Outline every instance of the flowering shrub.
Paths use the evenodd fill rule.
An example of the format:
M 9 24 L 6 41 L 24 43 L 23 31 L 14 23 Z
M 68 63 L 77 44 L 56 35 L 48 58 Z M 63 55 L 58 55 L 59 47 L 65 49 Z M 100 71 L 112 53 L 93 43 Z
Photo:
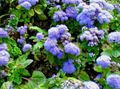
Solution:
M 120 27 L 120 0 L 0 0 L 0 89 L 120 89 Z

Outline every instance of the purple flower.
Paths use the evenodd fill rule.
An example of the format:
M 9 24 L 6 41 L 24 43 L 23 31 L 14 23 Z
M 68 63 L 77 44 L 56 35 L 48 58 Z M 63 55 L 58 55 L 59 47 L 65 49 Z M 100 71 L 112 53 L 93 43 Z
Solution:
M 1 72 L 1 77 L 6 77 L 7 75 L 7 74 L 3 69 Z
M 120 89 L 120 75 L 116 74 L 110 74 L 106 79 L 108 85 L 113 88 L 116 89 Z
M 1 43 L 0 46 L 0 51 L 3 50 L 7 50 L 8 48 L 6 43 Z
M 109 56 L 105 55 L 102 55 L 96 59 L 96 63 L 104 68 L 107 68 L 110 64 L 110 62 L 111 58 Z
M 80 0 L 62 0 L 63 3 L 70 4 L 78 4 L 84 1 Z
M 60 24 L 62 25 L 58 25 L 55 27 L 59 30 L 59 34 L 63 34 L 69 30 L 66 25 Z
M 66 53 L 78 56 L 79 54 L 80 56 L 80 50 L 77 46 L 72 43 L 69 43 L 65 45 L 64 48 Z
M 68 17 L 74 18 L 74 20 L 77 16 L 78 15 L 77 11 L 74 7 L 70 6 L 68 6 L 65 11 Z
M 32 45 L 30 44 L 25 44 L 22 49 L 23 52 L 25 52 L 31 49 L 32 47 Z
M 53 27 L 49 29 L 48 32 L 48 37 L 52 39 L 58 39 L 60 37 L 59 30 L 55 27 Z
M 32 4 L 30 5 L 35 5 L 39 0 L 27 0 Z
M 63 65 L 62 69 L 65 73 L 70 74 L 74 73 L 76 70 L 75 65 L 74 67 L 73 61 L 74 60 L 70 59 L 69 60 L 63 63 Z
M 21 26 L 17 28 L 17 32 L 21 33 L 20 34 L 20 35 L 24 35 L 27 31 L 27 26 L 25 25 L 26 26 Z
M 24 2 L 20 4 L 20 5 L 24 7 L 25 9 L 30 10 L 31 6 L 32 6 L 30 2 L 26 1 L 24 1 Z
M 63 11 L 58 11 L 54 13 L 53 17 L 54 21 L 59 22 L 60 21 L 64 21 L 68 20 L 68 18 L 65 12 Z
M 104 10 L 102 11 L 100 11 L 102 12 L 98 14 L 97 19 L 99 22 L 99 23 L 103 24 L 101 23 L 109 23 L 110 21 L 113 17 L 108 11 Z
M 84 88 L 82 89 L 100 89 L 98 85 L 99 84 L 94 83 L 96 82 L 90 81 L 85 81 L 84 84 Z
M 108 41 L 111 43 L 118 43 L 119 45 L 120 41 L 120 32 L 112 32 L 110 33 L 109 33 L 108 37 Z
M 45 41 L 44 46 L 47 51 L 50 51 L 50 49 L 56 47 L 57 43 L 57 40 L 53 39 L 49 39 L 49 38 Z
M 4 50 L 0 51 L 0 66 L 6 65 L 8 63 L 10 56 L 8 52 Z
M 57 55 L 57 58 L 60 59 L 63 57 L 63 51 L 62 53 L 61 49 Z
M 0 29 L 0 38 L 6 38 L 8 35 L 8 33 L 1 28 Z
M 96 79 L 100 79 L 102 76 L 102 74 L 98 74 L 95 78 Z
M 17 41 L 18 43 L 23 44 L 24 44 L 25 38 L 21 36 L 19 37 L 21 38 L 17 39 Z
M 37 40 L 39 41 L 43 39 L 44 37 L 43 33 L 37 33 L 36 36 Z
M 20 4 L 24 2 L 25 0 L 18 0 L 19 5 Z M 29 0 L 26 0 L 27 1 Z
M 102 30 L 98 30 L 98 28 L 96 27 L 93 28 L 88 29 L 90 30 L 84 31 L 84 32 L 81 36 L 80 34 L 80 39 L 82 42 L 85 38 L 86 41 L 88 41 L 88 46 L 94 47 L 92 46 L 97 46 L 99 42 L 99 40 L 104 38 L 104 31 Z
M 104 0 L 90 0 L 90 3 L 96 3 L 100 5 L 100 7 L 110 10 L 113 10 L 114 8 L 114 6 L 113 5 L 108 3 Z

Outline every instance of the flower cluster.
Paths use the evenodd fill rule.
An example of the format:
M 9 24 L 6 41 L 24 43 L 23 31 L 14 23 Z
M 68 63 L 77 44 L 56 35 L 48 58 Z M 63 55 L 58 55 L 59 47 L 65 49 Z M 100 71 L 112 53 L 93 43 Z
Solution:
M 62 58 L 63 52 L 59 47 L 58 49 L 58 43 L 57 45 L 58 42 L 63 44 L 64 46 L 65 52 L 69 54 L 76 55 L 78 55 L 76 56 L 80 55 L 80 50 L 77 46 L 70 42 L 69 37 L 70 39 L 71 35 L 68 31 L 68 28 L 64 25 L 58 25 L 55 27 L 53 27 L 49 29 L 48 34 L 48 39 L 45 41 L 44 46 L 46 50 L 53 54 L 53 55 L 59 57 L 57 58 Z
M 0 38 L 4 38 L 8 37 L 8 35 L 7 31 L 3 30 L 3 28 L 0 28 Z
M 7 44 L 3 43 L 1 44 L 0 45 L 0 66 L 6 65 L 8 63 L 10 56 L 8 52 L 7 51 Z
M 68 17 L 76 19 L 76 18 L 78 14 L 77 10 L 73 7 L 72 6 L 68 6 L 65 11 Z
M 37 40 L 39 41 L 43 39 L 44 37 L 43 33 L 37 33 L 36 36 Z
M 65 11 L 60 10 L 54 13 L 53 17 L 54 21 L 58 22 L 61 21 L 67 21 L 69 17 L 70 18 L 76 19 L 76 18 L 78 14 L 77 9 L 76 11 L 75 7 L 69 6 L 65 9 Z
M 108 37 L 108 41 L 111 43 L 118 43 L 119 45 L 120 41 L 120 32 L 112 32 L 110 33 L 109 33 Z
M 24 44 L 23 48 L 22 49 L 23 52 L 25 52 L 31 49 L 32 47 L 32 45 L 30 44 Z
M 48 34 L 48 39 L 45 41 L 44 46 L 46 50 L 53 54 L 53 55 L 58 57 L 59 59 L 62 58 L 63 52 L 59 47 L 58 49 L 58 43 L 57 45 L 58 40 L 60 42 L 65 42 L 63 41 L 68 40 L 71 35 L 68 33 L 68 28 L 64 25 L 58 25 L 55 27 L 53 27 L 49 29 Z
M 80 40 L 83 41 L 84 39 L 88 41 L 88 46 L 92 46 L 91 47 L 96 45 L 97 46 L 99 42 L 99 40 L 104 38 L 104 31 L 102 30 L 98 30 L 98 28 L 96 27 L 92 28 L 88 29 L 90 30 L 83 31 L 85 32 L 81 35 L 80 36 Z
M 27 31 L 27 27 L 28 28 L 25 24 L 25 26 L 21 26 L 17 28 L 17 32 L 21 33 L 20 34 L 20 35 L 24 35 Z
M 56 12 L 55 12 L 53 16 L 54 21 L 58 22 L 59 21 L 64 21 L 68 20 L 67 14 L 63 11 L 61 10 Z
M 21 26 L 17 28 L 17 32 L 19 32 L 20 36 L 19 40 L 18 38 L 17 41 L 17 42 L 23 45 L 25 40 L 26 39 L 22 36 L 27 32 L 27 28 L 28 28 L 26 24 L 25 26 Z
M 113 88 L 116 89 L 120 89 L 120 75 L 116 74 L 110 74 L 106 79 L 108 85 Z
M 94 83 L 96 82 L 91 81 L 88 81 L 84 82 L 84 88 L 82 89 L 100 89 L 98 85 L 99 84 Z
M 109 3 L 104 0 L 90 0 L 90 3 L 96 3 L 100 5 L 100 7 L 110 10 L 113 10 L 114 8 L 114 6 L 113 5 Z
M 114 4 L 115 9 L 119 12 L 120 12 L 120 4 Z
M 72 59 L 68 59 L 67 61 L 63 63 L 63 65 L 62 69 L 65 73 L 70 74 L 74 73 L 76 70 L 75 65 L 74 67 L 73 60 Z
M 98 20 L 98 22 L 102 24 L 104 23 L 108 23 L 111 21 L 109 20 L 113 18 L 111 14 L 106 10 L 105 10 L 102 8 L 100 3 L 96 2 L 96 1 L 96 0 L 92 0 L 91 1 L 90 5 L 88 5 L 84 3 L 80 3 L 77 8 L 78 9 L 82 9 L 82 12 L 77 16 L 76 20 L 82 25 L 86 25 L 88 27 L 94 26 L 95 21 Z M 112 8 L 111 4 L 108 6 L 111 6 Z M 99 1 L 101 0 L 97 0 L 98 1 Z
M 62 0 L 63 3 L 68 4 L 78 4 L 84 1 L 80 0 Z
M 28 10 L 40 0 L 19 0 L 18 3 L 26 9 Z
M 103 68 L 107 68 L 111 63 L 110 60 L 112 59 L 108 56 L 106 55 L 102 55 L 96 59 L 97 66 L 98 65 L 99 65 L 103 67 Z
M 79 54 L 80 56 L 80 50 L 76 45 L 72 43 L 69 43 L 65 45 L 64 48 L 66 53 L 78 56 Z

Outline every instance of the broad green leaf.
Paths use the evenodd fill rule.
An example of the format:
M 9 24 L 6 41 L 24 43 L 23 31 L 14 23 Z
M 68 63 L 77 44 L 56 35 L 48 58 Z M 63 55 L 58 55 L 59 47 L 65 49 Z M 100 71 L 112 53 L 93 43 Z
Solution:
M 103 71 L 101 66 L 94 66 L 94 70 L 97 72 L 102 72 Z
M 34 14 L 35 14 L 33 9 L 30 9 L 29 12 L 30 17 L 34 16 Z
M 120 56 L 120 48 L 113 48 L 112 52 L 112 56 L 116 58 Z
M 86 81 L 90 80 L 89 76 L 85 71 L 81 71 L 79 75 L 80 79 Z
M 39 71 L 34 71 L 31 78 L 32 80 L 33 81 L 37 83 L 42 83 L 46 81 L 45 75 L 41 72 Z
M 43 13 L 42 9 L 41 11 L 41 6 L 39 5 L 37 5 L 34 7 L 34 11 L 38 14 L 39 14 L 39 15 Z
M 33 60 L 29 59 L 26 60 L 26 61 L 20 64 L 21 69 L 22 68 L 25 68 L 33 62 Z

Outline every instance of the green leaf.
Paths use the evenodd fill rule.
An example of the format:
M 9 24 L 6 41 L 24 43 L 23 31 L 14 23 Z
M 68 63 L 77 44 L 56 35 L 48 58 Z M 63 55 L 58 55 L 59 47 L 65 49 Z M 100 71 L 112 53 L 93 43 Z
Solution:
M 30 74 L 28 70 L 26 69 L 19 69 L 19 73 L 23 76 L 30 76 Z
M 113 48 L 112 52 L 112 56 L 116 58 L 120 56 L 120 49 L 118 48 Z
M 34 51 L 38 49 L 42 48 L 44 43 L 42 42 L 37 42 L 33 47 L 33 49 Z
M 20 75 L 20 74 L 17 73 L 19 72 L 14 72 L 14 81 L 13 79 L 14 83 L 19 84 L 23 83 L 22 82 L 22 79 Z
M 26 61 L 20 64 L 20 68 L 25 68 L 33 62 L 33 60 L 29 59 L 26 60 Z
M 29 13 L 30 17 L 34 16 L 34 14 L 35 14 L 33 9 L 30 9 L 28 13 Z
M 85 71 L 81 71 L 79 75 L 80 79 L 86 81 L 90 80 L 89 76 Z
M 35 30 L 39 32 L 41 32 L 45 34 L 47 34 L 47 32 L 43 29 L 42 29 L 37 26 L 30 26 L 31 31 L 32 30 Z
M 94 66 L 94 70 L 97 72 L 102 72 L 103 71 L 101 66 Z
M 45 76 L 42 72 L 38 71 L 34 71 L 31 78 L 33 82 L 34 81 L 36 83 L 42 83 L 46 81 L 46 77 Z
M 34 7 L 34 11 L 38 14 L 41 15 L 39 14 L 43 14 L 43 11 L 41 9 L 41 5 L 37 5 Z
M 1 87 L 0 89 L 9 89 L 10 86 L 12 86 L 12 83 L 8 81 L 9 82 L 4 82 Z

